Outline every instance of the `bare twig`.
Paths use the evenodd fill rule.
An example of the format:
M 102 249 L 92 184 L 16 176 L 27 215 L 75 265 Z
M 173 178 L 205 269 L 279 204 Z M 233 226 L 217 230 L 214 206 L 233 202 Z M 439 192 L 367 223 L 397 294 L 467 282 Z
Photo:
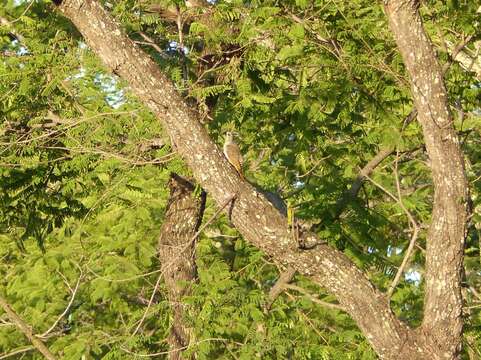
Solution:
M 34 0 L 31 0 L 27 7 L 26 8 L 19 17 L 11 21 L 12 24 L 20 20 L 21 18 L 22 17 L 27 13 L 30 8 L 35 2 Z
M 298 180 L 299 179 L 309 176 L 322 162 L 322 161 L 327 159 L 331 157 L 331 155 L 330 155 L 323 157 L 316 161 L 316 162 L 308 171 L 303 174 L 299 175 L 297 175 Z
M 191 240 L 191 242 L 195 240 L 205 228 L 213 222 L 225 208 L 229 204 L 237 197 L 237 194 L 233 194 L 235 195 L 230 196 L 226 201 L 209 219 L 206 223 L 204 223 L 194 235 Z
M 450 55 L 450 57 L 449 61 L 444 64 L 442 70 L 443 74 L 445 74 L 449 69 L 451 65 L 458 55 L 467 45 L 471 40 L 473 37 L 473 35 L 470 35 L 465 38 L 457 45 L 455 46 Z M 450 44 L 445 42 L 444 45 L 448 45 L 449 46 Z
M 15 324 L 11 322 L 9 322 L 3 319 L 0 319 L 0 326 L 15 326 Z
M 187 63 L 185 53 L 184 46 L 183 25 L 184 27 L 183 15 L 178 5 L 177 6 L 177 17 L 176 22 L 178 33 L 178 38 L 179 42 L 177 46 L 177 50 L 179 54 L 180 62 L 182 71 L 183 87 L 185 89 L 187 88 L 188 78 L 189 74 L 188 73 Z
M 30 326 L 19 316 L 2 296 L 0 296 L 0 305 L 7 314 L 9 318 L 16 326 L 28 339 L 31 343 L 46 359 L 51 360 L 56 360 L 56 358 L 49 350 L 41 340 L 34 335 L 32 330 Z
M 13 22 L 12 22 L 5 18 L 0 16 L 0 25 L 3 26 L 10 28 L 11 28 L 9 32 L 12 37 L 17 38 L 15 39 L 19 41 L 18 42 L 22 43 L 24 40 L 23 36 L 14 30 L 12 26 Z
M 450 55 L 450 60 L 444 64 L 443 69 L 443 74 L 446 73 L 449 68 L 454 61 L 458 62 L 462 68 L 468 71 L 474 71 L 478 79 L 481 79 L 481 61 L 479 61 L 479 54 L 481 47 L 477 48 L 476 52 L 471 52 L 466 47 L 468 43 L 472 40 L 473 36 L 471 34 L 465 38 L 461 40 L 459 44 L 455 46 L 451 42 L 447 41 L 445 42 L 449 49 L 453 49 Z
M 126 282 L 130 281 L 149 276 L 150 275 L 158 273 L 162 271 L 163 270 L 157 270 L 142 274 L 133 276 L 128 278 L 118 279 L 113 279 L 102 276 L 98 274 L 87 265 L 86 266 L 88 271 L 90 271 L 95 277 L 103 280 L 109 282 Z
M 81 281 L 83 277 L 83 272 L 81 268 L 77 265 L 80 271 L 80 273 L 76 283 L 73 289 L 71 287 L 67 281 L 66 284 L 69 289 L 71 293 L 71 297 L 65 309 L 59 316 L 49 329 L 40 335 L 36 335 L 40 338 L 46 338 L 49 333 L 56 327 L 58 323 L 69 311 L 72 305 L 79 287 Z
M 136 357 L 154 357 L 180 351 L 199 344 L 210 341 L 214 341 L 227 342 L 233 343 L 231 342 L 233 341 L 221 338 L 207 338 L 209 339 L 204 339 L 190 344 L 188 345 L 162 352 L 147 354 L 142 354 L 133 352 L 127 349 L 122 346 L 120 347 L 123 351 Z M 236 344 L 240 346 L 244 345 L 242 344 L 237 342 L 233 342 Z
M 35 349 L 35 347 L 33 346 L 30 346 L 26 347 L 7 353 L 0 354 L 0 359 L 5 359 L 13 356 L 16 355 L 30 351 Z
M 338 310 L 345 311 L 345 310 L 341 305 L 337 304 L 335 304 L 323 301 L 319 299 L 315 296 L 311 294 L 303 288 L 295 285 L 289 284 L 285 284 L 285 288 L 293 290 L 298 292 L 302 294 L 311 301 L 317 304 L 319 304 L 325 307 Z
M 372 183 L 383 191 L 390 197 L 399 204 L 401 208 L 406 214 L 410 222 L 413 229 L 413 233 L 410 240 L 406 253 L 400 267 L 399 267 L 394 279 L 387 292 L 388 300 L 391 296 L 400 279 L 408 262 L 415 245 L 419 232 L 419 226 L 413 216 L 405 206 L 402 201 L 398 174 L 397 167 L 399 152 L 397 152 L 395 164 L 395 174 L 398 196 L 396 196 L 380 184 L 378 183 L 368 176 L 365 177 Z
M 141 166 L 151 164 L 160 164 L 165 163 L 172 160 L 175 156 L 177 152 L 171 152 L 161 157 L 151 160 L 137 160 L 128 158 L 117 153 L 109 152 L 104 150 L 98 149 L 90 149 L 85 147 L 71 148 L 73 147 L 51 146 L 39 146 L 46 149 L 52 149 L 63 150 L 75 153 L 88 154 L 94 154 L 102 156 L 102 157 L 116 159 L 122 162 L 136 166 Z
M 26 133 L 17 140 L 13 142 L 0 142 L 0 145 L 6 146 L 10 147 L 14 145 L 26 144 L 31 142 L 50 137 L 56 133 L 63 132 L 80 124 L 103 116 L 110 115 L 121 115 L 132 114 L 139 111 L 137 110 L 130 110 L 132 111 L 106 112 L 102 113 L 93 115 L 88 117 L 84 117 L 78 118 L 75 122 L 74 119 L 63 119 L 59 118 L 56 114 L 49 112 L 45 118 L 52 120 L 52 115 L 61 120 L 56 120 L 62 124 L 66 124 L 66 126 L 38 136 L 31 138 L 24 139 L 32 133 L 30 132 Z
M 162 49 L 156 44 L 154 40 L 145 33 L 141 31 L 139 31 L 139 35 L 145 40 L 147 40 L 145 42 L 137 41 L 134 42 L 138 44 L 148 45 L 155 49 L 158 52 L 161 57 L 165 59 L 168 58 L 168 57 Z
M 142 316 L 142 317 L 138 323 L 138 324 L 131 336 L 133 336 L 137 333 L 144 321 L 148 313 L 153 302 L 154 297 L 159 287 L 161 278 L 163 274 L 161 272 L 158 277 L 155 285 L 148 303 L 147 307 Z
M 469 288 L 472 294 L 479 300 L 481 300 L 481 295 L 473 286 L 469 286 Z
M 413 232 L 407 249 L 401 265 L 398 269 L 394 279 L 389 288 L 387 294 L 388 299 L 390 299 L 395 288 L 399 282 L 404 270 L 408 264 L 416 242 L 418 236 L 419 230 L 419 226 L 412 215 L 403 204 L 401 193 L 398 171 L 398 166 L 399 154 L 398 150 L 396 154 L 395 165 L 395 175 L 396 185 L 398 196 L 398 202 L 402 209 L 406 213 L 413 228 Z
M 302 311 L 298 308 L 297 307 L 296 311 L 298 314 L 302 316 L 314 332 L 317 334 L 319 338 L 323 340 L 325 344 L 329 344 L 329 342 L 322 333 L 322 332 L 318 330 L 316 326 L 315 326 L 310 318 Z

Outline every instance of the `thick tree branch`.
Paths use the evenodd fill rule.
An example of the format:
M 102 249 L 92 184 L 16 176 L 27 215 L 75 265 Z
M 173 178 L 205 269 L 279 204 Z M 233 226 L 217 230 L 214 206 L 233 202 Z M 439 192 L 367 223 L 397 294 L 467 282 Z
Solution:
M 426 359 L 425 348 L 418 341 L 418 337 L 395 317 L 389 308 L 386 297 L 371 284 L 362 271 L 358 268 L 341 252 L 322 243 L 310 251 L 300 250 L 298 244 L 287 228 L 287 221 L 262 194 L 246 182 L 240 180 L 236 171 L 227 161 L 217 145 L 211 140 L 195 114 L 180 96 L 172 84 L 160 70 L 156 64 L 131 41 L 98 2 L 91 0 L 66 0 L 59 5 L 60 11 L 73 22 L 91 48 L 110 69 L 128 82 L 133 92 L 149 107 L 162 122 L 179 154 L 183 157 L 196 179 L 218 204 L 223 204 L 231 195 L 238 194 L 231 209 L 231 220 L 245 239 L 279 262 L 291 266 L 304 275 L 309 276 L 337 297 L 341 305 L 355 320 L 380 356 L 386 358 L 399 359 L 401 353 L 405 359 Z M 311 233 L 304 233 L 301 240 L 304 245 L 315 244 L 321 242 Z
M 190 292 L 190 286 L 197 278 L 195 259 L 195 243 L 192 239 L 197 237 L 205 206 L 205 192 L 199 197 L 194 193 L 195 186 L 187 180 L 173 173 L 169 183 L 170 195 L 166 212 L 159 239 L 159 257 L 162 264 L 162 272 L 164 277 L 169 299 L 173 313 L 173 321 L 168 342 L 172 351 L 169 355 L 169 360 L 181 360 L 182 351 L 189 343 L 189 330 L 184 318 L 184 308 L 181 298 Z
M 428 232 L 426 254 L 426 288 L 423 332 L 430 347 L 437 350 L 437 358 L 459 358 L 461 348 L 462 316 L 462 300 L 461 291 L 463 251 L 467 220 L 467 207 L 468 191 L 463 159 L 447 101 L 447 92 L 444 85 L 442 69 L 437 60 L 430 41 L 425 32 L 418 10 L 419 1 L 393 0 L 387 2 L 385 7 L 391 28 L 409 74 L 415 106 L 418 111 L 418 119 L 422 126 L 427 152 L 430 158 L 434 185 L 434 200 L 431 226 Z M 448 328 L 450 337 L 445 336 Z
M 6 313 L 8 317 L 15 325 L 28 339 L 31 343 L 46 359 L 51 360 L 56 360 L 56 358 L 49 350 L 41 340 L 35 336 L 31 328 L 13 309 L 4 298 L 0 296 L 0 306 Z

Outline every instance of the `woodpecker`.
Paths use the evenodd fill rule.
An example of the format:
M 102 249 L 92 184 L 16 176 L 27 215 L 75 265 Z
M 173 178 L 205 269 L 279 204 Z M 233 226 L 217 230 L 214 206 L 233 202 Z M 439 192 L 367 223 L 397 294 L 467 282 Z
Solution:
M 224 155 L 230 163 L 236 170 L 242 179 L 244 179 L 242 169 L 243 159 L 238 144 L 234 140 L 234 135 L 231 131 L 226 133 L 225 142 L 223 148 Z

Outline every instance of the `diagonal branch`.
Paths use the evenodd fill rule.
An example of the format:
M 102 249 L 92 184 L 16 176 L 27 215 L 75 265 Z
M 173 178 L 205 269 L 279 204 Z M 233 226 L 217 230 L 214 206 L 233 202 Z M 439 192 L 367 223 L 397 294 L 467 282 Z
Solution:
M 35 347 L 33 346 L 28 346 L 10 352 L 8 353 L 0 354 L 0 359 L 4 359 L 30 351 L 35 349 Z
M 410 260 L 410 258 L 417 240 L 419 232 L 419 226 L 414 217 L 404 204 L 402 198 L 398 169 L 399 151 L 396 152 L 395 167 L 394 171 L 396 184 L 397 193 L 397 197 L 399 204 L 402 209 L 407 215 L 413 229 L 413 232 L 407 249 L 400 267 L 399 267 L 394 279 L 387 292 L 388 299 L 390 299 L 396 287 L 399 282 L 402 275 Z
M 40 338 L 46 338 L 50 332 L 52 332 L 55 328 L 59 322 L 69 311 L 72 305 L 75 298 L 81 281 L 83 277 L 83 272 L 79 265 L 76 266 L 80 269 L 80 273 L 74 288 L 72 288 L 66 280 L 64 280 L 71 293 L 71 298 L 63 312 L 59 315 L 55 322 L 52 324 L 50 328 L 40 335 L 36 335 Z
M 270 290 L 268 296 L 268 301 L 266 305 L 266 310 L 270 310 L 273 304 L 276 300 L 287 287 L 287 286 L 293 279 L 296 272 L 295 268 L 290 267 L 285 270 L 281 272 L 278 279 L 274 285 Z
M 307 298 L 312 301 L 312 302 L 323 306 L 329 308 L 342 311 L 346 310 L 341 306 L 337 304 L 327 302 L 319 299 L 315 296 L 310 293 L 302 287 L 290 284 L 285 284 L 285 288 L 296 291 L 302 294 Z
M 6 313 L 9 318 L 15 325 L 28 339 L 31 343 L 46 359 L 51 360 L 56 360 L 56 358 L 49 350 L 41 340 L 35 336 L 31 328 L 13 309 L 4 298 L 0 296 L 0 306 Z
M 376 154 L 360 171 L 350 186 L 339 198 L 334 206 L 334 214 L 333 219 L 334 221 L 339 219 L 346 209 L 349 203 L 357 197 L 363 183 L 371 174 L 383 161 L 394 153 L 395 149 L 394 147 L 382 147 Z M 417 113 L 416 109 L 414 107 L 407 116 L 403 120 L 402 125 L 403 129 L 409 124 L 416 119 Z M 318 230 L 323 226 L 322 220 L 321 222 L 314 224 L 311 229 L 314 231 Z

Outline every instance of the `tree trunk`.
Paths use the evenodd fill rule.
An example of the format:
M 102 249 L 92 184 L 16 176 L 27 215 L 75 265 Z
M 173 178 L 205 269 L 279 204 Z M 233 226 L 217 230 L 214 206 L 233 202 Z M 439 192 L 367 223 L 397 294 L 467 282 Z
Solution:
M 169 359 L 174 360 L 181 359 L 182 350 L 189 346 L 189 331 L 184 319 L 184 313 L 182 301 L 182 297 L 190 292 L 190 284 L 196 280 L 195 249 L 196 233 L 201 222 L 205 206 L 205 192 L 198 196 L 194 192 L 194 187 L 190 182 L 176 174 L 172 174 L 169 184 L 170 190 L 170 195 L 159 239 L 158 251 L 162 266 L 162 270 L 168 294 L 168 298 L 173 312 L 173 320 L 170 334 L 168 340 L 170 347 Z
M 460 357 L 463 324 L 461 287 L 463 255 L 468 213 L 467 209 L 468 189 L 463 160 L 458 138 L 453 125 L 453 119 L 449 111 L 446 89 L 444 85 L 442 70 L 437 60 L 431 43 L 424 30 L 418 10 L 419 1 L 393 0 L 386 3 L 386 10 L 391 28 L 410 77 L 413 96 L 418 115 L 418 119 L 422 126 L 427 152 L 430 158 L 434 187 L 434 199 L 432 219 L 427 238 L 425 280 L 426 278 L 424 316 L 422 330 L 429 347 L 436 351 L 437 357 L 445 359 L 456 359 Z

